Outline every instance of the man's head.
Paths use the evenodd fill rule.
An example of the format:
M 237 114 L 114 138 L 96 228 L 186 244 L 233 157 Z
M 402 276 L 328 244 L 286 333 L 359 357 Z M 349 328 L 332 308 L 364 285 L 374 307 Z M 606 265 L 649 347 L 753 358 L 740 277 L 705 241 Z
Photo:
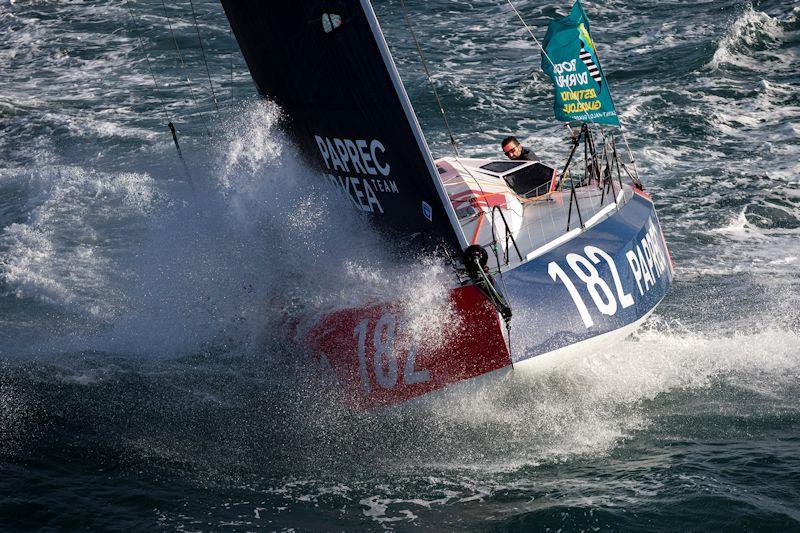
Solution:
M 501 144 L 502 149 L 506 156 L 513 160 L 518 158 L 522 155 L 523 147 L 515 137 L 511 136 L 504 139 Z

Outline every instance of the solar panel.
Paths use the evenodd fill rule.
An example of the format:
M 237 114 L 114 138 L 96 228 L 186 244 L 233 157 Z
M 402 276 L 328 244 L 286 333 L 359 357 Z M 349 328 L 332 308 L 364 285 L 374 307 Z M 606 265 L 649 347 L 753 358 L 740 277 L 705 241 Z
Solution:
M 495 173 L 502 174 L 527 163 L 527 161 L 494 161 L 481 166 L 479 168 Z

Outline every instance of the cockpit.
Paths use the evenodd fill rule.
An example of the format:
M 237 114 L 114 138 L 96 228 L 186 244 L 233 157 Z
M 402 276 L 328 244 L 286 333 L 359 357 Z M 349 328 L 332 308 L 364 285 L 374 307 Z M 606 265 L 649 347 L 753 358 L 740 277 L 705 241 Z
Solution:
M 436 161 L 438 172 L 468 243 L 486 246 L 496 242 L 502 255 L 497 259 L 503 262 L 523 261 L 535 254 L 536 250 L 564 233 L 570 224 L 574 227 L 579 227 L 578 215 L 570 207 L 571 188 L 563 187 L 557 170 L 537 161 L 519 161 L 453 158 L 447 157 Z M 602 189 L 595 187 L 579 187 L 574 194 L 580 196 L 583 221 L 597 214 L 618 199 L 610 198 L 605 200 Z

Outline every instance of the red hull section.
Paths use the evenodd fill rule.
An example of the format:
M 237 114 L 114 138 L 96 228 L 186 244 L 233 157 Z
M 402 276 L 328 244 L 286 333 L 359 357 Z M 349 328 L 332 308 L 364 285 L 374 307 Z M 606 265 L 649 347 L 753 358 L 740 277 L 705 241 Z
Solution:
M 322 366 L 331 370 L 344 390 L 360 407 L 367 408 L 397 404 L 442 388 L 448 385 L 508 366 L 512 363 L 503 334 L 503 327 L 494 308 L 475 286 L 465 286 L 451 290 L 451 314 L 458 323 L 448 322 L 425 332 L 427 338 L 444 339 L 436 342 L 413 338 L 398 304 L 387 304 L 358 309 L 347 309 L 327 315 L 305 336 L 305 340 L 318 356 Z

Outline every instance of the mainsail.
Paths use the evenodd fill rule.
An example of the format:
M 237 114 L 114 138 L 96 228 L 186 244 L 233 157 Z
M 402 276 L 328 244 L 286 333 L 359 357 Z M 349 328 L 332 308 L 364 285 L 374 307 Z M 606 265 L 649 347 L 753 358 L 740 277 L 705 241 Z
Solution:
M 368 0 L 306 0 L 302 1 L 222 0 L 222 4 L 259 91 L 279 104 L 288 115 L 290 129 L 306 154 L 318 163 L 329 180 L 344 191 L 358 209 L 370 213 L 391 229 L 406 235 L 421 233 L 432 235 L 453 251 L 466 248 L 466 241 L 445 191 L 371 6 Z

